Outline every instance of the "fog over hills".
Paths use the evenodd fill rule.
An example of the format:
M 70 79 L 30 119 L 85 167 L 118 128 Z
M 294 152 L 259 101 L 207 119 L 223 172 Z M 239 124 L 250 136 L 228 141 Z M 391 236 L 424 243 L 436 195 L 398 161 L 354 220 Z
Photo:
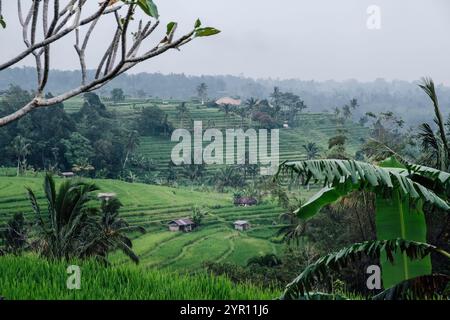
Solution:
M 186 100 L 196 96 L 196 87 L 203 82 L 208 85 L 208 98 L 213 99 L 225 96 L 239 97 L 245 99 L 250 97 L 261 98 L 267 98 L 276 86 L 283 91 L 289 91 L 299 95 L 305 102 L 308 107 L 307 112 L 314 112 L 331 111 L 335 107 L 339 107 L 345 104 L 352 98 L 358 99 L 360 107 L 354 117 L 358 117 L 368 111 L 377 112 L 393 111 L 399 115 L 411 125 L 425 121 L 432 122 L 433 110 L 428 98 L 418 86 L 419 79 L 415 82 L 411 82 L 399 80 L 389 81 L 380 79 L 370 82 L 360 82 L 356 80 L 339 81 L 308 81 L 296 79 L 283 80 L 275 79 L 255 79 L 229 75 L 207 76 L 193 76 L 182 74 L 139 73 L 122 75 L 99 90 L 100 95 L 108 96 L 111 89 L 116 87 L 124 90 L 127 95 L 134 96 L 145 93 L 145 96 Z M 36 82 L 34 69 L 30 67 L 8 69 L 0 73 L 0 90 L 5 90 L 11 84 L 17 85 L 25 89 L 32 90 Z M 48 85 L 48 91 L 56 94 L 78 86 L 80 82 L 80 74 L 76 71 L 67 71 L 53 70 Z M 450 88 L 440 84 L 437 90 L 443 111 L 447 114 L 450 106 Z

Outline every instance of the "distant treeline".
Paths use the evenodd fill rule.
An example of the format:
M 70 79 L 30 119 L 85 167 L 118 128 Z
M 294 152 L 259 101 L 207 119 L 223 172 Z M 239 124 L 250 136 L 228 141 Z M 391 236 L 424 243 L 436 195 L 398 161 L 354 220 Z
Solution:
M 244 99 L 252 97 L 257 98 L 266 98 L 272 93 L 275 86 L 281 90 L 298 94 L 308 107 L 307 112 L 314 112 L 331 111 L 336 107 L 340 107 L 355 97 L 361 106 L 354 117 L 359 117 L 367 111 L 375 112 L 392 111 L 403 117 L 410 125 L 420 122 L 424 119 L 430 119 L 433 111 L 422 90 L 418 88 L 417 84 L 405 81 L 387 81 L 383 79 L 379 79 L 372 82 L 359 82 L 355 80 L 351 80 L 340 82 L 330 80 L 321 82 L 296 80 L 254 79 L 229 75 L 213 76 L 190 76 L 182 74 L 139 73 L 122 75 L 98 91 L 101 96 L 109 96 L 112 88 L 122 88 L 126 95 L 137 97 L 156 97 L 168 99 L 189 99 L 197 95 L 197 88 L 200 83 L 205 83 L 208 87 L 207 94 L 210 99 L 226 96 L 240 97 Z M 10 84 L 18 85 L 25 89 L 32 90 L 36 82 L 36 75 L 34 69 L 30 67 L 23 67 L 0 71 L 0 90 L 6 90 Z M 48 90 L 54 94 L 65 91 L 79 85 L 80 75 L 78 71 L 53 71 L 49 81 Z M 444 111 L 450 105 L 450 87 L 438 86 L 437 91 Z M 91 70 L 90 76 L 94 75 Z

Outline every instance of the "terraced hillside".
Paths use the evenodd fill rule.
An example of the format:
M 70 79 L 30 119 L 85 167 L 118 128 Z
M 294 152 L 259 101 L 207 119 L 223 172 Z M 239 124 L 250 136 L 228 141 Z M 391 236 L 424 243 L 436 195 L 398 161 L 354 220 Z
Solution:
M 279 155 L 280 161 L 289 160 L 300 160 L 307 159 L 303 145 L 311 142 L 315 142 L 319 148 L 321 154 L 325 154 L 328 147 L 328 139 L 336 134 L 336 127 L 332 115 L 322 114 L 304 113 L 299 121 L 302 124 L 298 128 L 280 129 L 279 146 Z M 153 160 L 158 171 L 163 172 L 167 170 L 172 150 L 177 143 L 169 140 L 171 139 L 160 137 L 149 137 L 141 137 L 139 152 Z M 349 122 L 344 127 L 348 133 L 347 149 L 350 154 L 354 154 L 360 148 L 362 141 L 368 134 L 368 129 L 360 126 L 354 123 Z M 221 112 L 216 109 L 207 109 L 197 113 L 195 120 L 202 120 L 205 130 L 205 123 L 214 116 L 219 116 L 220 121 L 215 122 L 218 127 L 222 129 L 227 128 L 225 121 Z M 206 167 L 210 174 L 224 166 L 218 165 L 210 165 Z M 233 123 L 240 123 L 237 125 L 228 127 L 229 128 L 240 127 L 241 119 L 234 119 Z M 208 145 L 208 142 L 204 142 L 204 146 Z M 268 149 L 270 153 L 270 147 Z
M 300 160 L 306 157 L 303 145 L 309 142 L 315 142 L 323 155 L 327 151 L 329 138 L 336 135 L 337 126 L 333 115 L 328 113 L 307 113 L 299 114 L 297 121 L 297 126 L 294 128 L 280 129 L 280 161 L 287 160 Z M 172 124 L 177 128 L 191 128 L 192 123 L 178 118 L 176 108 L 181 101 L 167 101 L 152 99 L 144 100 L 130 99 L 125 102 L 116 104 L 106 103 L 109 110 L 113 110 L 125 121 L 133 119 L 138 115 L 140 108 L 145 106 L 156 105 L 167 113 Z M 225 134 L 225 129 L 254 127 L 255 124 L 232 113 L 227 116 L 217 108 L 209 108 L 197 104 L 187 103 L 191 119 L 197 121 L 202 121 L 204 130 L 211 127 L 219 129 Z M 163 177 L 167 171 L 172 149 L 178 142 L 171 142 L 169 138 L 149 136 L 142 138 L 138 152 L 153 160 L 158 171 Z M 348 153 L 353 154 L 360 148 L 363 139 L 367 137 L 368 129 L 348 120 L 342 128 L 346 130 Z M 65 103 L 66 111 L 73 112 L 78 110 L 82 103 L 81 98 L 74 98 Z M 208 175 L 212 174 L 223 166 L 210 164 L 207 168 Z M 209 143 L 205 142 L 205 146 Z
M 96 184 L 105 192 L 116 192 L 124 205 L 121 212 L 123 217 L 127 219 L 131 224 L 144 226 L 148 232 L 143 235 L 136 235 L 134 242 L 134 248 L 141 258 L 141 266 L 185 270 L 197 270 L 204 261 L 228 261 L 243 265 L 250 257 L 271 253 L 276 253 L 282 251 L 282 245 L 274 241 L 277 228 L 277 217 L 283 211 L 274 204 L 268 203 L 252 207 L 234 207 L 231 203 L 231 196 L 227 194 L 197 192 L 184 189 L 156 186 L 134 183 L 133 184 L 114 180 L 95 180 Z M 45 209 L 45 201 L 42 189 L 43 177 L 0 177 L 0 224 L 2 224 L 16 212 L 23 212 L 32 222 L 31 209 L 26 196 L 25 186 L 29 186 L 37 193 L 39 201 Z M 165 223 L 173 219 L 191 216 L 193 205 L 202 206 L 208 212 L 201 227 L 192 233 L 169 232 Z M 252 225 L 252 229 L 246 232 L 234 231 L 232 223 L 238 219 L 247 219 Z M 120 253 L 116 253 L 111 256 L 112 260 L 118 264 L 129 263 Z

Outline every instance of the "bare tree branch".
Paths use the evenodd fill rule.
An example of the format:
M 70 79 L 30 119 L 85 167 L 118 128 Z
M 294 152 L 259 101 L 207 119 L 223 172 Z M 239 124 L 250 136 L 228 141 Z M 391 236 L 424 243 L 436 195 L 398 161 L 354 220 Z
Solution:
M 65 36 L 76 28 L 76 26 L 71 28 L 67 28 L 60 32 L 56 33 L 40 42 L 37 43 L 29 47 L 21 53 L 15 57 L 8 61 L 0 65 L 0 71 L 5 69 L 21 61 L 35 50 L 41 48 L 58 40 Z M 79 26 L 85 25 L 91 22 L 96 19 L 99 15 L 106 14 L 117 11 L 121 8 L 119 7 L 109 10 L 105 10 L 104 12 L 100 9 L 94 14 L 82 20 L 79 24 Z M 107 3 L 104 6 L 106 7 Z
M 47 38 L 51 36 L 53 33 L 58 21 L 60 17 L 59 14 L 59 0 L 54 0 L 54 10 L 52 22 L 46 33 L 45 37 Z
M 49 0 L 44 0 L 43 9 L 43 21 L 42 25 L 43 27 L 43 31 L 44 35 L 46 35 L 48 31 L 48 18 L 49 4 Z
M 53 0 L 53 17 L 49 25 L 49 14 L 50 0 L 33 0 L 32 5 L 25 19 L 23 18 L 21 1 L 18 0 L 18 11 L 19 21 L 22 27 L 22 36 L 27 49 L 0 66 L 0 71 L 17 63 L 30 54 L 34 55 L 36 62 L 36 68 L 38 75 L 38 85 L 35 96 L 31 101 L 13 113 L 0 118 L 0 127 L 19 119 L 35 109 L 46 107 L 59 103 L 85 92 L 89 92 L 100 88 L 115 78 L 142 62 L 162 54 L 172 49 L 178 49 L 193 40 L 197 34 L 195 29 L 175 40 L 174 37 L 177 25 L 173 25 L 162 40 L 155 46 L 143 54 L 138 55 L 140 46 L 155 30 L 159 24 L 158 19 L 154 23 L 148 22 L 144 25 L 141 19 L 138 23 L 137 30 L 133 35 L 133 42 L 129 46 L 128 39 L 130 31 L 130 25 L 134 19 L 134 14 L 137 7 L 134 1 L 116 6 L 108 0 L 100 3 L 100 8 L 88 17 L 81 19 L 81 13 L 88 0 L 72 0 L 61 10 L 59 0 Z M 81 82 L 80 86 L 52 98 L 45 98 L 44 93 L 48 80 L 50 69 L 50 48 L 52 44 L 67 35 L 75 30 L 75 42 L 74 47 L 77 53 L 81 70 Z M 98 65 L 94 79 L 89 80 L 86 62 L 86 50 L 92 35 L 102 16 L 113 13 L 117 22 L 117 26 L 110 44 L 104 53 Z M 39 13 L 39 5 L 43 4 L 42 12 L 43 40 L 37 42 L 37 24 Z M 128 6 L 125 16 L 120 16 L 119 11 L 124 5 Z M 83 37 L 79 27 L 85 25 L 90 25 Z M 44 65 L 42 66 L 41 58 L 44 54 Z

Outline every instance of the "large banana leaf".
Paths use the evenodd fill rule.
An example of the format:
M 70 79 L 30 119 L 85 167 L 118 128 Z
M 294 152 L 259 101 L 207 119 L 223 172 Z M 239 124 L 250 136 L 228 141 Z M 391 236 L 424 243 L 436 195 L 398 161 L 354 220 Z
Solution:
M 360 185 L 358 184 L 354 184 L 349 181 L 332 187 L 324 187 L 317 193 L 313 196 L 298 209 L 294 212 L 302 219 L 307 219 L 313 216 L 321 210 L 325 206 L 329 204 L 337 201 L 341 198 L 349 194 L 354 191 L 359 189 Z
M 424 214 L 422 208 L 422 201 L 412 202 L 408 196 L 402 196 L 398 190 L 395 190 L 393 196 L 389 198 L 385 198 L 380 195 L 376 195 L 376 227 L 377 239 L 382 240 L 398 238 L 425 243 L 427 242 L 426 236 L 427 230 Z M 395 259 L 393 264 L 389 262 L 385 254 L 381 255 L 380 260 L 382 271 L 383 285 L 385 289 L 389 288 L 401 281 L 424 275 L 429 275 L 432 271 L 431 260 L 429 255 L 422 259 L 414 261 L 407 257 L 405 253 L 395 252 Z
M 427 230 L 422 201 L 412 201 L 409 195 L 405 194 L 402 195 L 399 190 L 394 190 L 392 196 L 387 198 L 380 195 L 376 195 L 376 217 L 377 239 L 389 239 L 398 238 L 425 243 L 426 239 Z M 431 257 L 427 256 L 422 259 L 413 261 L 407 257 L 405 253 L 395 252 L 395 264 L 389 263 L 385 254 L 381 254 L 380 261 L 382 268 L 383 285 L 385 289 L 391 288 L 399 282 L 424 275 L 428 275 L 432 273 Z M 424 179 L 431 179 L 442 184 L 447 184 L 450 174 L 430 168 L 401 163 L 394 157 L 390 157 L 379 164 L 379 166 L 385 168 L 393 170 L 398 168 L 402 173 L 406 173 L 410 176 L 417 174 Z
M 315 195 L 299 209 L 296 211 L 299 217 L 305 219 L 312 217 L 316 214 L 325 206 L 332 203 L 356 190 L 365 190 L 388 196 L 393 194 L 393 190 L 399 190 L 401 195 L 407 197 L 413 202 L 424 201 L 444 210 L 449 212 L 450 208 L 446 201 L 437 195 L 430 189 L 411 179 L 407 168 L 395 162 L 386 161 L 382 166 L 378 166 L 358 161 L 326 159 L 324 160 L 312 160 L 293 162 L 285 162 L 281 164 L 277 177 L 287 173 L 300 175 L 304 177 L 306 181 L 312 180 L 317 181 L 322 181 L 326 186 Z
M 312 217 L 326 205 L 330 204 L 356 190 L 364 190 L 373 191 L 376 195 L 376 222 L 377 236 L 379 240 L 393 239 L 397 238 L 426 243 L 426 223 L 422 207 L 425 201 L 448 212 L 450 208 L 446 201 L 441 198 L 430 189 L 413 180 L 411 175 L 418 175 L 426 179 L 430 179 L 442 186 L 448 183 L 450 177 L 445 173 L 437 172 L 425 167 L 418 167 L 414 168 L 403 165 L 394 158 L 390 158 L 376 166 L 363 162 L 340 160 L 314 160 L 295 162 L 287 162 L 282 164 L 278 175 L 284 173 L 298 174 L 309 180 L 321 181 L 325 182 L 325 187 L 296 211 L 299 217 L 305 219 Z M 382 255 L 380 259 L 383 273 L 383 284 L 386 289 L 402 281 L 424 275 L 431 274 L 431 261 L 429 256 L 413 261 L 403 253 L 396 252 L 394 264 L 388 264 L 386 255 Z
M 399 169 L 402 174 L 407 176 L 414 181 L 424 185 L 432 189 L 436 192 L 444 193 L 450 191 L 450 173 L 435 169 L 430 167 L 414 164 L 402 159 L 400 161 L 396 158 L 392 156 L 379 163 L 378 165 L 383 168 L 387 168 L 389 170 L 395 169 Z

